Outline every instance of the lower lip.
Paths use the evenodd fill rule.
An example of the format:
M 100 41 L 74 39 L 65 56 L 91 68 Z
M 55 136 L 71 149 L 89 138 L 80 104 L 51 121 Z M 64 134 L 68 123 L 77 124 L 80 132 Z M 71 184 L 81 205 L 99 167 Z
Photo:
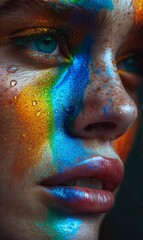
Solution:
M 107 212 L 113 207 L 114 203 L 114 197 L 112 193 L 108 191 L 104 190 L 98 190 L 89 188 L 79 187 L 59 186 L 49 187 L 44 186 L 44 192 L 48 195 L 48 199 L 53 197 L 53 201 L 73 211 L 79 213 L 77 212 L 94 213 L 103 213 Z

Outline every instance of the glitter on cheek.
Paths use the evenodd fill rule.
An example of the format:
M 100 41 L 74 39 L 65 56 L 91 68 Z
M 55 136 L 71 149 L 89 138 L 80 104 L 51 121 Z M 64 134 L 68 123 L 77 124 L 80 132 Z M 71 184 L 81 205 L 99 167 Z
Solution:
M 89 8 L 94 8 L 98 11 L 102 9 L 114 10 L 113 9 L 113 4 L 112 0 L 59 0 L 62 2 L 72 4 L 77 4 L 77 5 Z
M 50 207 L 48 210 L 45 222 L 40 222 L 36 223 L 36 225 L 42 232 L 43 233 L 44 231 L 44 237 L 49 236 L 51 240 L 70 240 L 75 239 L 76 235 L 78 232 L 82 223 L 82 222 L 80 219 L 65 212 L 63 211 L 65 210 L 56 209 L 56 207 Z

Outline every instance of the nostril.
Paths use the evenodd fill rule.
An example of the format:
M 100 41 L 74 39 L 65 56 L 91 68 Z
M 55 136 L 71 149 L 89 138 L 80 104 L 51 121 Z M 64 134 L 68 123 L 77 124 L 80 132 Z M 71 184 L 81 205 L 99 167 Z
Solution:
M 107 130 L 105 131 L 111 131 L 115 130 L 117 126 L 116 125 L 115 123 L 109 122 L 100 122 L 98 123 L 91 124 L 85 127 L 84 129 L 86 132 L 90 132 L 89 133 L 94 131 L 95 133 L 95 131 L 99 132 Z

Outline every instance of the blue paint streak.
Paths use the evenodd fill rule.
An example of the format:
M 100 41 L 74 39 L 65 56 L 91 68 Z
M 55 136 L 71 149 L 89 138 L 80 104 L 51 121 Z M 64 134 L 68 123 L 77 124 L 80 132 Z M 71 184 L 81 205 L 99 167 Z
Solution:
M 50 236 L 50 239 L 53 240 L 70 240 L 74 239 L 82 223 L 82 221 L 78 218 L 74 216 L 70 215 L 62 209 L 61 211 L 59 208 L 54 207 L 50 207 L 48 210 L 45 222 L 40 222 L 36 223 L 36 226 L 43 232 L 44 230 L 45 236 Z
M 110 97 L 109 102 L 109 104 L 104 106 L 103 109 L 103 110 L 105 117 L 107 117 L 111 114 L 113 109 L 112 108 L 112 100 Z
M 75 138 L 71 136 L 67 131 L 72 131 L 73 123 L 74 125 L 74 120 L 83 108 L 83 103 L 84 93 L 87 86 L 89 82 L 90 77 L 89 76 L 89 65 L 90 57 L 89 59 L 90 54 L 89 53 L 91 44 L 91 40 L 89 37 L 84 44 L 84 46 L 79 51 L 74 58 L 72 63 L 67 67 L 58 81 L 51 90 L 51 94 L 53 110 L 54 114 L 54 130 L 51 137 L 51 144 L 53 161 L 52 162 L 54 168 L 57 168 L 57 172 L 61 172 L 65 169 L 69 167 L 74 166 L 79 160 L 78 158 L 82 159 L 82 161 L 95 152 L 92 151 L 87 152 L 82 143 L 77 137 Z M 75 108 L 75 112 L 67 114 L 66 108 L 72 106 Z
M 59 199 L 64 200 L 67 202 L 68 202 L 72 203 L 78 199 L 81 200 L 85 198 L 85 193 L 83 191 L 77 190 L 73 188 L 67 187 L 53 187 L 53 188 L 49 190 L 52 194 L 54 196 Z
M 72 4 L 76 4 L 76 5 L 92 9 L 97 9 L 95 10 L 100 11 L 102 9 L 114 10 L 112 9 L 114 8 L 112 0 L 61 0 L 61 2 L 66 3 Z
M 57 239 L 64 240 L 69 240 L 74 239 L 74 238 L 80 227 L 82 223 L 83 222 L 79 219 L 73 216 L 69 216 L 68 214 L 63 211 L 55 211 L 54 209 L 52 210 L 54 214 L 53 213 L 53 218 L 50 220 L 54 222 L 53 229 L 55 225 L 56 226 L 55 229 L 56 235 L 54 240 L 59 240 Z M 62 235 L 62 239 L 61 237 Z M 50 215 L 51 217 L 51 214 Z
M 108 106 L 104 106 L 103 109 L 105 117 L 106 116 L 108 115 Z

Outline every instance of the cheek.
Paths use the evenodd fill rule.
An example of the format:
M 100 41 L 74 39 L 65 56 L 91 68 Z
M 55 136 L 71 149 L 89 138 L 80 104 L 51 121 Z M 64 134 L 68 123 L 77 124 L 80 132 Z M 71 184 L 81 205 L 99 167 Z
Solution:
M 123 135 L 119 138 L 113 142 L 113 146 L 116 152 L 120 157 L 123 163 L 125 163 L 129 154 L 131 150 L 132 146 L 135 136 L 138 124 L 136 121 L 133 126 Z
M 16 112 L 16 117 L 18 120 L 18 124 L 17 128 L 19 128 L 21 133 L 17 156 L 13 164 L 12 171 L 17 177 L 26 172 L 29 167 L 35 167 L 39 162 L 42 156 L 42 149 L 45 144 L 47 144 L 50 138 L 50 134 L 52 130 L 52 109 L 50 103 L 50 98 L 48 94 L 49 90 L 45 91 L 41 86 L 35 86 L 32 85 L 25 87 L 22 91 L 18 96 L 16 100 L 15 110 Z

